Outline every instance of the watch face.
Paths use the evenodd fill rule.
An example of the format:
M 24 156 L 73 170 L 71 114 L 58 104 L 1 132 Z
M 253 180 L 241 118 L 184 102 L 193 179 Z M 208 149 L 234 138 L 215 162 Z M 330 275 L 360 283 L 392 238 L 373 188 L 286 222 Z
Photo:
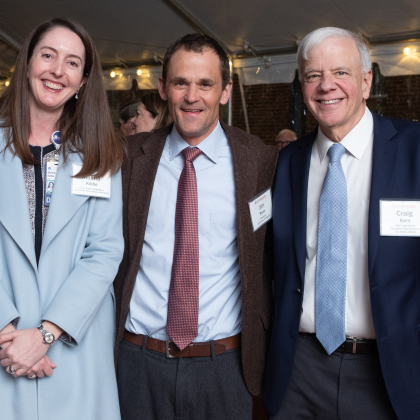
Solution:
M 54 335 L 51 333 L 46 333 L 44 337 L 46 343 L 50 344 L 51 343 L 54 341 Z

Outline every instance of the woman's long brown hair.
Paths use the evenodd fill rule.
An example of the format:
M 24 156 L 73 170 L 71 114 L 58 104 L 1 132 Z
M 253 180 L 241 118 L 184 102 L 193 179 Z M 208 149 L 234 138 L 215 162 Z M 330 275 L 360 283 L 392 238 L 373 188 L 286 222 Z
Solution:
M 150 93 L 152 94 L 147 94 L 141 97 L 140 101 L 144 104 L 146 110 L 150 112 L 155 119 L 158 115 L 158 119 L 156 125 L 153 131 L 163 128 L 167 126 L 173 122 L 173 120 L 169 113 L 167 100 L 166 102 L 160 97 L 159 93 Z
M 57 27 L 67 28 L 79 36 L 85 46 L 85 66 L 82 75 L 87 77 L 87 81 L 80 89 L 77 101 L 74 97 L 67 101 L 58 122 L 58 127 L 61 133 L 61 149 L 65 161 L 69 153 L 79 153 L 83 158 L 83 166 L 77 177 L 79 178 L 94 175 L 101 177 L 110 171 L 113 175 L 120 169 L 124 154 L 125 145 L 123 137 L 118 134 L 113 126 L 103 83 L 103 76 L 97 51 L 89 34 L 80 24 L 68 18 L 57 18 L 42 23 L 27 37 L 18 55 L 14 72 L 9 85 L 4 92 L 0 100 L 0 126 L 5 127 L 6 138 L 7 142 L 6 146 L 26 164 L 33 165 L 39 163 L 33 157 L 29 147 L 29 141 L 31 126 L 29 103 L 29 87 L 27 77 L 29 65 L 34 49 L 37 44 L 47 32 Z

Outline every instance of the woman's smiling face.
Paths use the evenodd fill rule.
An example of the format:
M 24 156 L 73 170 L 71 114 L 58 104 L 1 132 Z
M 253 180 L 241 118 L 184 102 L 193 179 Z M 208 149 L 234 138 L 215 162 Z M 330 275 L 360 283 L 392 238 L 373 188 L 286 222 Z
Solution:
M 30 109 L 33 110 L 41 109 L 45 111 L 58 112 L 62 111 L 66 102 L 75 95 L 78 90 L 85 82 L 87 78 L 83 73 L 85 62 L 85 49 L 82 40 L 73 32 L 67 28 L 57 27 L 43 34 L 44 35 L 35 47 L 28 66 L 28 80 L 30 91 L 29 99 Z

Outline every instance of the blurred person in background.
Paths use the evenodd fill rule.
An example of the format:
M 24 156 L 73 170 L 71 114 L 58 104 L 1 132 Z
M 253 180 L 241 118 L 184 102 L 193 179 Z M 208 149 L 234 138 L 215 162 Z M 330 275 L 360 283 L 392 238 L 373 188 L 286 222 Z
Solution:
M 116 331 L 112 282 L 123 254 L 121 176 L 119 171 L 124 153 L 124 142 L 113 127 L 102 79 L 101 65 L 92 39 L 81 25 L 67 18 L 59 18 L 40 24 L 26 39 L 19 53 L 11 82 L 0 99 L 0 193 L 2 197 L 0 208 L 0 358 L 1 418 L 9 420 L 29 420 L 120 419 L 119 405 L 114 367 L 113 348 Z M 100 183 L 101 192 L 94 187 Z
M 291 130 L 287 129 L 284 129 L 280 131 L 276 137 L 275 141 L 278 149 L 279 151 L 286 146 L 291 142 L 297 140 L 297 137 L 295 132 Z
M 121 108 L 119 121 L 120 125 L 120 129 L 122 133 L 125 137 L 135 134 L 135 130 L 134 121 L 137 115 L 136 111 L 138 106 L 140 102 L 136 101 L 125 105 Z
M 158 129 L 166 127 L 173 122 L 173 120 L 168 111 L 168 103 L 162 99 L 158 93 L 151 93 L 143 96 L 137 106 L 136 111 L 136 115 L 133 121 L 134 125 L 134 130 L 133 134 L 137 134 L 143 132 L 153 132 Z

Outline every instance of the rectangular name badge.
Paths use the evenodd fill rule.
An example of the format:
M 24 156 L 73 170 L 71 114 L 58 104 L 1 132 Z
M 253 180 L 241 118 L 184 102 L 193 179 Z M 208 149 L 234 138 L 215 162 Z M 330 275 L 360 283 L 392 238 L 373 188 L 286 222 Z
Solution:
M 97 197 L 104 198 L 110 198 L 111 194 L 111 179 L 109 174 L 107 174 L 101 178 L 95 178 L 94 176 L 90 176 L 82 178 L 72 178 L 72 194 L 77 195 L 84 195 Z M 83 166 L 79 165 L 73 164 L 73 176 L 77 175 Z
M 249 206 L 252 223 L 254 232 L 266 223 L 272 218 L 272 205 L 271 189 L 270 187 L 248 202 Z
M 44 197 L 44 205 L 49 207 L 54 187 L 54 185 L 58 167 L 58 161 L 56 160 L 50 160 L 45 163 L 45 181 L 44 192 L 45 190 Z
M 393 201 L 395 200 L 382 199 L 380 202 L 380 235 L 384 236 L 415 237 L 420 236 L 420 200 L 403 200 Z

